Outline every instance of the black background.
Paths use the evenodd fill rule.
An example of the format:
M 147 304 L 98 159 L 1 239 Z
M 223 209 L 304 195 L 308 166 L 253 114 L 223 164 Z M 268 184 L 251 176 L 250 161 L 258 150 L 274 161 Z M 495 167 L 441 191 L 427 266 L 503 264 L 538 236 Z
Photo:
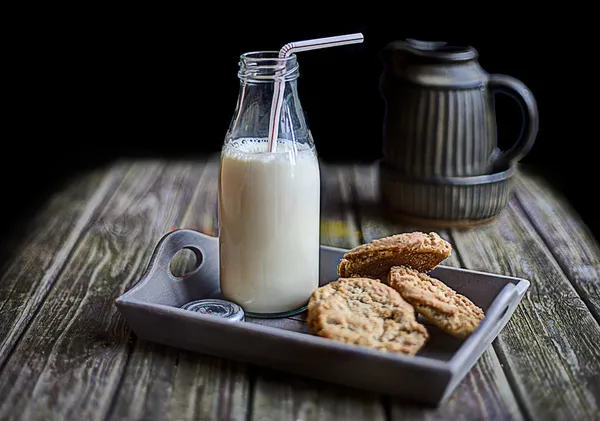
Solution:
M 446 41 L 456 45 L 471 45 L 479 51 L 479 62 L 487 72 L 508 74 L 526 83 L 538 101 L 541 128 L 534 147 L 522 162 L 540 167 L 567 196 L 592 229 L 598 231 L 593 202 L 597 189 L 594 120 L 590 115 L 596 88 L 588 79 L 594 70 L 581 37 L 589 27 L 564 12 L 542 19 L 507 10 L 475 11 L 471 15 L 399 11 L 372 8 L 371 18 L 334 16 L 317 20 L 320 10 L 281 12 L 278 25 L 257 6 L 225 4 L 221 11 L 156 8 L 50 11 L 51 20 L 40 10 L 31 21 L 26 18 L 14 37 L 16 58 L 6 65 L 15 73 L 10 82 L 16 91 L 8 117 L 17 129 L 5 133 L 2 179 L 5 184 L 5 211 L 19 226 L 60 183 L 82 171 L 122 157 L 153 156 L 180 158 L 218 152 L 231 118 L 238 94 L 238 56 L 247 51 L 276 50 L 289 41 L 359 32 L 365 34 L 364 44 L 301 53 L 300 97 L 321 158 L 329 162 L 370 162 L 381 157 L 381 133 L 384 104 L 377 87 L 382 68 L 379 52 L 390 41 L 409 38 Z M 497 113 L 500 147 L 512 144 L 519 132 L 522 119 L 517 105 L 508 98 L 497 96 Z

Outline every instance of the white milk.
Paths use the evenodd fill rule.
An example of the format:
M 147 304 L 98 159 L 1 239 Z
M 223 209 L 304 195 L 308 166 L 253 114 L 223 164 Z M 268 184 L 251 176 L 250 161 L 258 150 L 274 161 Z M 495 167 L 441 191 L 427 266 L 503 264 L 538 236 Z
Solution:
M 220 285 L 224 297 L 242 306 L 245 311 L 255 313 L 274 313 L 294 310 L 305 305 L 311 294 L 318 286 L 319 271 L 320 183 L 318 160 L 314 148 L 297 144 L 298 152 L 294 158 L 290 143 L 278 142 L 277 153 L 269 153 L 266 139 L 244 139 L 235 141 L 225 146 L 222 152 L 219 177 L 220 269 Z

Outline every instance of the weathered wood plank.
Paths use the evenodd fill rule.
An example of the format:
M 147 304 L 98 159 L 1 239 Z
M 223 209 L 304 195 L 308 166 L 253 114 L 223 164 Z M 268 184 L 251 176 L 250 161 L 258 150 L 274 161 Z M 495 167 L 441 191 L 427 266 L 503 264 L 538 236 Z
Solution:
M 245 420 L 248 405 L 250 385 L 248 367 L 231 361 L 173 348 L 136 339 L 133 351 L 129 359 L 119 392 L 115 399 L 114 407 L 109 420 L 128 420 L 132 419 L 155 420 L 171 419 L 180 421 L 209 420 Z M 217 191 L 218 161 L 212 159 L 203 164 L 202 174 L 194 183 L 196 187 L 190 203 L 178 227 L 197 230 L 215 236 L 217 232 Z M 183 259 L 181 264 L 186 265 Z
M 257 369 L 253 397 L 251 419 L 257 421 L 284 420 L 364 420 L 383 421 L 385 417 L 384 407 L 379 396 L 375 394 L 304 378 L 298 376 Z M 357 229 L 349 206 L 351 173 L 339 167 L 323 165 L 321 169 L 322 190 L 321 235 L 321 244 L 350 248 L 358 244 Z
M 196 230 L 212 236 L 218 236 L 218 184 L 219 156 L 215 155 L 208 158 L 205 168 L 199 181 L 190 207 L 187 211 L 180 228 L 186 228 Z
M 349 171 L 345 171 L 343 166 L 335 165 L 321 165 L 321 244 L 326 245 L 345 248 L 351 248 L 356 246 L 360 243 L 359 231 L 356 225 L 355 217 L 350 206 L 351 174 Z
M 179 352 L 179 371 L 173 383 L 174 387 L 167 418 L 161 419 L 178 420 L 219 420 L 246 421 L 251 385 L 249 381 L 248 367 L 229 360 L 204 356 L 199 359 L 198 354 L 186 352 Z
M 0 280 L 0 368 L 3 366 L 11 351 L 29 324 L 52 287 L 87 223 L 92 217 L 98 206 L 116 186 L 125 171 L 125 167 L 116 167 L 108 173 L 103 169 L 90 172 L 64 190 L 56 192 L 40 210 L 32 222 L 26 235 L 13 252 L 15 259 L 7 265 Z
M 598 242 L 561 193 L 557 191 L 541 176 L 532 171 L 521 172 L 515 181 L 515 196 L 525 211 L 535 229 L 543 240 L 554 257 L 596 319 L 600 324 L 600 246 Z
M 229 420 L 242 421 L 246 419 L 249 391 L 248 373 L 246 367 L 234 362 L 140 340 L 136 340 L 133 351 L 129 359 L 123 380 L 108 420 L 205 420 Z
M 457 387 L 449 399 L 438 408 L 432 409 L 416 406 L 397 400 L 391 400 L 391 419 L 398 420 L 518 420 L 523 418 L 495 352 L 491 347 L 482 356 Z M 391 222 L 385 216 L 379 200 L 378 175 L 375 167 L 370 165 L 366 166 L 361 165 L 354 168 L 355 186 L 354 200 L 360 220 L 362 234 L 364 242 L 394 234 L 417 230 L 427 232 L 432 231 L 428 227 Z M 452 255 L 442 263 L 445 265 L 460 267 L 462 254 L 454 248 Z M 449 233 L 445 230 L 436 229 L 438 233 L 447 240 L 451 241 Z
M 113 300 L 139 278 L 158 239 L 172 226 L 178 223 L 188 202 L 199 174 L 193 165 L 180 165 L 167 168 L 155 162 L 143 162 L 133 166 L 117 190 L 85 228 L 80 239 L 35 318 L 6 363 L 0 379 L 0 419 L 17 419 L 30 420 L 74 419 L 101 420 L 107 415 L 113 396 L 117 391 L 130 348 L 128 344 L 130 334 L 123 318 L 119 316 Z
M 598 420 L 600 391 L 600 327 L 516 201 L 512 200 L 496 222 L 488 226 L 467 230 L 451 231 L 455 247 L 468 268 L 526 278 L 531 281 L 531 287 L 509 322 L 495 342 L 494 346 L 528 419 L 535 420 Z
M 386 420 L 383 403 L 376 395 L 359 390 L 296 376 L 284 376 L 280 373 L 269 370 L 262 370 L 256 380 L 251 419 L 255 421 L 286 420 L 314 420 L 325 421 L 329 420 L 360 421 L 367 420 L 382 421 Z
M 514 397 L 510 392 L 510 387 L 494 350 L 490 349 L 482 355 L 478 363 L 474 365 L 470 372 L 458 386 L 446 402 L 439 408 L 425 408 L 413 404 L 401 402 L 392 402 L 391 420 L 461 421 L 482 420 L 522 420 L 523 416 Z

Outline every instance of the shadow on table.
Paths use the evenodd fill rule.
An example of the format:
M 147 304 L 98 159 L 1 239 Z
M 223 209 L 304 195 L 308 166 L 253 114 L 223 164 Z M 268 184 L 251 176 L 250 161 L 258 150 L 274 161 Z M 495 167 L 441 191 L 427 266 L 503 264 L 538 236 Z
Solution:
M 55 159 L 44 160 L 40 157 L 32 157 L 27 168 L 16 170 L 14 166 L 0 167 L 0 179 L 5 180 L 3 187 L 3 204 L 0 208 L 4 228 L 0 242 L 0 268 L 6 268 L 15 257 L 19 250 L 35 230 L 41 227 L 45 223 L 39 215 L 50 202 L 54 194 L 67 188 L 69 184 L 83 174 L 106 165 L 111 161 L 107 159 L 96 159 L 81 163 L 74 162 L 70 163 Z

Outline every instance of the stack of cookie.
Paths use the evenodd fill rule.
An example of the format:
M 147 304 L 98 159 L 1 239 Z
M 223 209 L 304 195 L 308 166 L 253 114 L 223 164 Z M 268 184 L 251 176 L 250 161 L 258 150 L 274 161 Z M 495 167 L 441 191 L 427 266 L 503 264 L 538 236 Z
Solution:
M 467 298 L 457 293 L 445 284 L 427 274 L 451 255 L 451 245 L 436 233 L 411 232 L 392 236 L 372 241 L 352 249 L 345 254 L 338 267 L 339 279 L 316 290 L 311 296 L 308 307 L 308 326 L 311 333 L 339 341 L 372 347 L 381 350 L 413 355 L 423 347 L 429 336 L 427 328 L 416 320 L 419 313 L 432 324 L 444 331 L 459 338 L 466 338 L 476 329 L 484 316 L 484 312 Z

